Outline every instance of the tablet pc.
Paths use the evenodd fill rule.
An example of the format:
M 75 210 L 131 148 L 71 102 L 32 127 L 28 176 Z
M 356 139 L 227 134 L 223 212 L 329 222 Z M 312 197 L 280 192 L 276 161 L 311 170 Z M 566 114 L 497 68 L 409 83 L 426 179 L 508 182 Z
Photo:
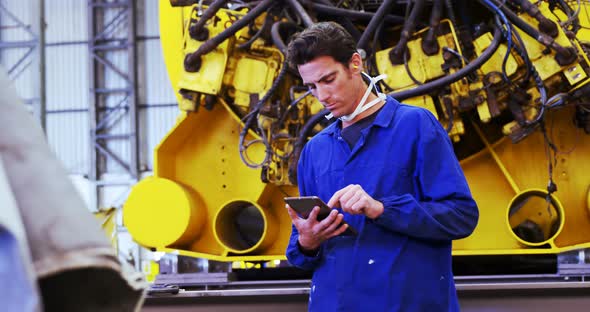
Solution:
M 317 220 L 320 221 L 324 219 L 329 215 L 332 210 L 329 206 L 318 197 L 316 196 L 304 196 L 302 197 L 284 197 L 285 202 L 303 218 L 306 219 L 310 216 L 309 215 L 315 206 L 319 206 L 320 210 L 317 217 Z M 341 234 L 347 235 L 356 235 L 357 231 L 349 225 L 346 231 Z M 347 222 L 342 221 L 343 225 Z

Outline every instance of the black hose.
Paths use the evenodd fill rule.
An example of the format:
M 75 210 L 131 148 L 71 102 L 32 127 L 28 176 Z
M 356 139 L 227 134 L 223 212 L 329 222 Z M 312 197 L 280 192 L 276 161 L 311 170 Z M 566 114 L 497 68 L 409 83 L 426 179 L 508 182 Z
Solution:
M 447 133 L 450 133 L 452 131 L 454 124 L 454 118 L 452 102 L 450 101 L 443 101 L 445 106 L 445 109 L 448 115 L 448 124 L 445 130 L 446 130 Z
M 283 38 L 284 32 L 294 34 L 297 30 L 297 25 L 291 22 L 279 21 L 272 24 L 271 30 L 271 36 L 273 43 L 284 55 L 286 54 L 287 46 Z
M 344 16 L 335 16 L 335 20 L 345 28 L 355 40 L 357 43 L 361 36 L 361 34 L 357 27 L 356 27 L 348 17 Z M 318 0 L 321 4 L 332 7 L 334 7 L 334 6 L 330 0 Z
M 196 72 L 200 69 L 202 56 L 214 50 L 217 46 L 230 37 L 234 35 L 239 30 L 246 26 L 269 8 L 273 4 L 273 0 L 263 0 L 239 20 L 213 38 L 210 39 L 205 42 L 194 52 L 189 54 L 185 57 L 184 65 L 186 72 Z
M 288 174 L 290 182 L 294 185 L 297 185 L 297 165 L 301 152 L 307 141 L 307 138 L 310 134 L 314 127 L 322 121 L 329 112 L 326 108 L 310 118 L 305 124 L 300 132 L 299 136 L 294 144 L 292 156 L 289 163 L 289 169 Z
M 527 0 L 511 0 L 521 6 L 522 9 L 530 16 L 536 19 L 539 23 L 538 27 L 540 31 L 554 38 L 558 36 L 558 28 L 556 24 L 552 21 L 546 18 L 541 12 L 538 7 Z
M 302 20 L 306 28 L 310 26 L 315 23 L 314 22 L 303 7 L 302 6 L 297 0 L 287 0 L 287 1 L 291 7 Z
M 189 6 L 198 3 L 198 0 L 170 0 L 170 4 L 172 7 Z
M 526 72 L 525 76 L 523 80 L 526 84 L 530 78 L 532 71 L 533 66 L 529 56 L 524 42 L 520 35 L 517 31 L 512 31 L 512 33 L 516 39 L 517 43 L 519 44 L 514 46 L 515 50 L 521 57 L 524 61 L 526 66 Z
M 533 119 L 529 121 L 525 121 L 524 126 L 530 126 L 534 125 L 539 122 L 542 122 L 543 118 L 544 118 L 546 105 L 547 103 L 545 85 L 544 87 L 543 81 L 539 75 L 539 74 L 534 65 L 531 69 L 532 75 L 539 92 L 541 99 L 541 103 L 539 111 Z
M 421 12 L 424 5 L 425 0 L 416 0 L 409 17 L 406 21 L 402 30 L 399 41 L 394 48 L 390 50 L 389 55 L 390 60 L 392 64 L 403 64 L 405 50 L 407 49 L 407 43 L 410 37 L 413 32 L 418 18 L 418 14 Z M 407 55 L 408 59 L 412 56 L 411 55 Z
M 372 76 L 379 76 L 380 74 L 376 59 L 376 53 L 371 53 L 367 58 L 367 64 L 368 72 L 370 72 Z M 384 23 L 381 23 L 376 30 L 372 45 L 374 49 L 378 48 L 377 42 L 381 35 L 381 33 L 384 27 Z M 393 88 L 386 83 L 384 78 L 378 82 L 384 89 L 393 90 Z
M 263 97 L 254 107 L 250 113 L 245 116 L 246 120 L 244 123 L 244 127 L 240 133 L 239 138 L 239 153 L 244 163 L 249 166 L 254 167 L 245 159 L 243 154 L 244 150 L 244 141 L 249 129 L 251 128 L 253 124 L 257 119 L 259 113 L 263 106 L 270 98 L 274 93 L 280 84 L 283 80 L 287 72 L 288 66 L 286 59 L 283 63 L 280 71 L 273 83 L 269 89 Z M 265 162 L 272 153 L 271 148 L 270 149 L 267 141 L 264 142 L 264 143 L 266 147 L 266 155 Z
M 376 51 L 382 47 L 378 44 L 378 40 L 384 27 L 384 23 L 380 23 L 376 30 L 375 29 L 375 34 L 374 34 L 371 46 L 372 48 L 372 53 L 367 54 L 366 59 L 367 57 L 366 66 L 366 72 L 370 74 L 372 76 L 377 76 L 379 75 L 379 71 L 376 64 L 376 55 L 375 51 Z M 382 81 L 384 80 L 380 80 L 380 82 Z
M 447 14 L 453 26 L 456 26 L 457 24 L 456 15 L 455 17 L 454 9 L 452 4 L 452 0 L 445 0 L 445 3 Z
M 375 13 L 357 11 L 329 6 L 321 4 L 306 0 L 305 3 L 310 5 L 316 10 L 324 14 L 336 16 L 341 17 L 346 17 L 352 20 L 363 21 L 370 21 Z M 400 16 L 388 14 L 383 17 L 384 22 L 392 24 L 400 24 L 404 23 L 405 19 Z
M 501 9 L 508 19 L 516 26 L 545 46 L 550 48 L 556 51 L 556 60 L 560 66 L 563 66 L 569 64 L 576 60 L 577 56 L 574 51 L 573 51 L 560 45 L 551 37 L 542 33 L 529 24 L 524 21 L 510 9 L 504 5 L 498 0 L 489 0 Z M 484 1 L 485 0 L 477 0 L 485 6 L 488 7 Z
M 192 38 L 201 41 L 206 40 L 208 36 L 208 32 L 204 26 L 207 21 L 216 14 L 219 9 L 228 1 L 226 0 L 216 0 L 208 7 L 200 18 L 197 23 L 189 27 L 189 32 Z
M 270 26 L 273 21 L 274 20 L 272 15 L 271 14 L 267 14 L 266 16 L 263 24 L 257 32 L 246 42 L 237 46 L 240 49 L 249 49 L 253 42 L 257 39 L 264 33 L 265 33 Z
M 502 33 L 501 29 L 496 27 L 494 32 L 494 36 L 492 41 L 486 50 L 476 59 L 458 71 L 450 75 L 444 77 L 424 84 L 415 88 L 398 92 L 389 93 L 389 95 L 400 101 L 402 101 L 409 98 L 426 94 L 441 87 L 446 86 L 463 78 L 472 72 L 476 70 L 490 58 L 499 47 L 502 37 Z
M 440 48 L 436 37 L 437 32 L 442 14 L 442 0 L 434 0 L 434 2 L 430 20 L 430 28 L 426 33 L 422 42 L 422 50 L 426 55 L 431 56 L 437 54 Z
M 570 7 L 566 1 L 562 0 L 558 0 L 559 4 L 568 17 L 569 18 L 575 14 L 574 10 Z M 579 23 L 579 19 L 580 18 L 576 17 L 572 20 L 572 25 L 573 25 L 571 30 L 575 33 L 581 28 Z
M 568 4 L 565 0 L 557 0 L 561 8 L 568 17 L 570 17 L 574 12 L 573 10 Z
M 284 113 L 281 115 L 277 123 L 276 124 L 278 129 L 282 128 L 287 118 L 289 113 L 291 112 L 293 108 L 295 108 L 300 101 L 311 94 L 311 90 L 307 90 L 304 94 L 295 99 L 292 99 Z M 291 87 L 290 93 L 293 93 L 292 89 Z
M 411 71 L 410 67 L 409 69 L 408 58 L 408 53 L 404 53 L 404 67 L 410 79 L 417 85 L 421 85 L 424 83 L 416 79 L 415 77 Z
M 382 21 L 383 17 L 390 11 L 392 7 L 395 3 L 395 0 L 385 0 L 379 7 L 377 11 L 373 16 L 370 21 L 357 44 L 357 49 L 361 49 L 367 52 L 367 45 L 371 36 L 377 27 Z
M 283 63 L 280 71 L 273 83 L 269 89 L 265 94 L 261 100 L 257 103 L 249 114 L 246 124 L 251 120 L 255 120 L 262 107 L 270 98 L 274 93 L 284 78 L 287 72 L 288 64 L 286 60 Z M 245 126 L 242 132 L 245 136 L 249 127 Z

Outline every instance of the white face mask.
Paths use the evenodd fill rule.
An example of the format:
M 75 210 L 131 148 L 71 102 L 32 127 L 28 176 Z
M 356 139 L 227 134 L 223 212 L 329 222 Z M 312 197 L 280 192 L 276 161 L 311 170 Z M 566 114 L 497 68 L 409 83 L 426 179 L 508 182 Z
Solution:
M 365 104 L 365 102 L 370 94 L 372 89 L 377 83 L 379 81 L 387 77 L 387 74 L 382 74 L 376 77 L 371 77 L 364 73 L 361 73 L 366 76 L 370 81 L 368 88 L 366 89 L 365 93 L 357 106 L 354 112 L 349 115 L 339 117 L 340 120 L 347 122 L 353 120 L 357 116 L 375 105 L 381 101 L 385 101 L 387 96 L 383 93 L 377 91 L 377 98 L 370 102 Z M 335 116 L 331 113 L 327 115 L 326 114 L 325 118 L 330 119 Z

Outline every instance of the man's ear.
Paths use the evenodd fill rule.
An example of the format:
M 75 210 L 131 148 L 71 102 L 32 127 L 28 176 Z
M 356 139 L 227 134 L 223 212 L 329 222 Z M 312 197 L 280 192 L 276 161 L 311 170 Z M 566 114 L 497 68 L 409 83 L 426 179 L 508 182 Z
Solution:
M 359 53 L 355 52 L 352 56 L 349 65 L 349 69 L 354 72 L 357 73 L 363 72 L 362 71 L 363 68 L 362 59 Z

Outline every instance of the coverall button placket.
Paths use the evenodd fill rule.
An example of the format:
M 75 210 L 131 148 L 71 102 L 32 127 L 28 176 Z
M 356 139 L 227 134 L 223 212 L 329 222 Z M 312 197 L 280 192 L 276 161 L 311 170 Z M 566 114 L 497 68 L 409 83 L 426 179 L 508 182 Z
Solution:
M 350 157 L 351 150 L 348 144 L 341 135 L 341 130 L 336 130 L 334 134 L 334 135 L 336 138 L 336 144 L 339 145 L 340 148 L 345 155 L 349 155 L 347 156 Z

